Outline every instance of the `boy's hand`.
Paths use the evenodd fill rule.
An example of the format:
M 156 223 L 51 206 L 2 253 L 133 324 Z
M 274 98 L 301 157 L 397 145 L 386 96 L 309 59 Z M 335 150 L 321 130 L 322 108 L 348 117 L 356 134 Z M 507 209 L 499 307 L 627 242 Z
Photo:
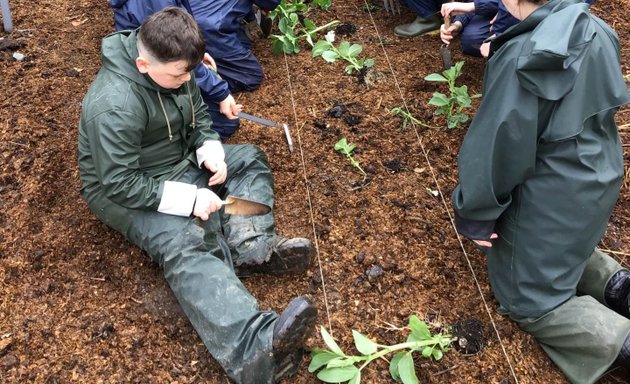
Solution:
M 224 160 L 218 160 L 208 159 L 204 161 L 204 165 L 210 172 L 215 173 L 210 178 L 208 182 L 208 186 L 211 186 L 224 183 L 226 179 L 227 175 L 227 166 Z
M 238 113 L 242 111 L 243 107 L 241 104 L 236 104 L 235 100 L 232 95 L 228 95 L 224 100 L 220 102 L 219 107 L 220 105 L 220 112 L 230 119 L 238 119 Z
M 472 240 L 478 245 L 484 247 L 492 247 L 492 243 L 491 241 L 483 240 Z M 492 233 L 492 234 L 490 237 L 491 240 L 499 238 L 497 233 Z
M 475 6 L 474 2 L 450 2 L 442 4 L 441 13 L 444 18 L 453 16 L 466 14 L 475 11 Z
M 449 45 L 455 36 L 459 34 L 459 32 L 463 27 L 461 22 L 457 21 L 453 23 L 447 28 L 445 28 L 445 24 L 442 24 L 440 28 L 440 38 L 444 44 Z
M 220 76 L 218 75 L 218 71 L 216 63 L 209 53 L 206 52 L 203 57 L 202 62 L 205 66 L 216 74 L 220 79 Z
M 222 201 L 215 193 L 208 189 L 204 188 L 199 188 L 201 189 L 197 189 L 197 194 L 195 203 L 193 211 L 193 215 L 199 218 L 204 221 L 208 220 L 210 214 L 219 210 L 222 206 Z

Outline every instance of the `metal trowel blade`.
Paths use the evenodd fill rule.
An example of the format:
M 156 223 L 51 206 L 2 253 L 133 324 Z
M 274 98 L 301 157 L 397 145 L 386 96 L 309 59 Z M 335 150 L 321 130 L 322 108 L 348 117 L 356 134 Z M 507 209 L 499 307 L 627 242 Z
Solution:
M 440 48 L 440 53 L 443 61 L 443 65 L 445 70 L 451 68 L 452 64 L 451 53 L 450 49 L 445 45 L 443 44 Z
M 271 211 L 270 207 L 261 203 L 245 199 L 232 196 L 227 196 L 223 202 L 224 206 L 224 212 L 227 214 L 249 216 L 255 216 L 267 214 Z

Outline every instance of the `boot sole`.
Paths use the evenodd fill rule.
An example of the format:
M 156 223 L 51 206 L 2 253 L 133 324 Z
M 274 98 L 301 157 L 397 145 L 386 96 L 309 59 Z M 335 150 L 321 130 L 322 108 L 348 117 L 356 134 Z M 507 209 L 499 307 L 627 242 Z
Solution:
M 288 376 L 295 374 L 299 366 L 303 356 L 303 347 L 304 343 L 314 330 L 317 314 L 317 309 L 306 299 L 292 301 L 287 307 L 283 313 L 287 313 L 286 317 L 281 316 L 279 320 L 281 323 L 276 324 L 273 337 L 273 352 L 276 363 L 276 373 L 273 375 L 276 381 Z

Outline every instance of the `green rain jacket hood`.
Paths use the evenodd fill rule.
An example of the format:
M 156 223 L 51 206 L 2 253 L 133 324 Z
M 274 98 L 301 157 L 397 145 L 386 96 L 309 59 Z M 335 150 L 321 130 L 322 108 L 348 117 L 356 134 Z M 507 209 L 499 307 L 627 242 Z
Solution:
M 109 201 L 127 208 L 156 210 L 159 205 L 165 181 L 176 179 L 190 163 L 196 161 L 195 150 L 209 140 L 218 140 L 218 134 L 211 129 L 211 122 L 194 78 L 178 89 L 172 90 L 161 88 L 146 75 L 140 74 L 134 61 L 138 56 L 136 41 L 137 31 L 124 31 L 106 36 L 102 45 L 102 67 L 84 99 L 79 128 L 79 151 L 78 156 L 83 186 L 81 193 L 96 213 L 102 212 Z
M 619 44 L 617 36 L 605 23 L 588 12 L 588 5 L 578 0 L 553 0 L 541 6 L 527 18 L 509 29 L 492 42 L 492 54 L 485 71 L 483 101 L 470 127 L 465 148 L 460 154 L 460 184 L 453 193 L 454 208 L 461 217 L 481 223 L 472 233 L 461 232 L 475 239 L 488 238 L 494 227 L 494 221 L 510 206 L 512 190 L 535 173 L 536 150 L 538 143 L 564 140 L 579 135 L 588 119 L 603 111 L 613 111 L 630 101 L 627 89 L 619 68 Z M 489 144 L 493 150 L 479 152 L 479 148 L 487 148 Z M 615 126 L 611 131 L 617 135 Z

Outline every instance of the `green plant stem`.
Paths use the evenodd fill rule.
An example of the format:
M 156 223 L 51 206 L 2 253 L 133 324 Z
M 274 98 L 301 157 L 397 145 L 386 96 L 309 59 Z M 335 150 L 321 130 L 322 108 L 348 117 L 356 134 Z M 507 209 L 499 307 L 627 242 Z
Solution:
M 377 353 L 367 356 L 367 359 L 363 365 L 358 369 L 361 370 L 366 366 L 372 361 L 376 359 L 380 358 L 392 352 L 405 349 L 412 349 L 419 347 L 434 345 L 440 343 L 440 340 L 431 339 L 431 340 L 408 342 L 398 344 L 391 346 L 378 345 L 384 348 Z M 450 344 L 452 340 L 450 337 L 440 337 L 441 341 Z
M 367 175 L 366 173 L 359 164 L 353 157 L 350 152 L 349 152 L 344 149 L 343 152 L 350 161 L 352 165 L 359 169 L 361 173 L 365 176 Z
M 326 24 L 327 25 L 320 26 L 313 30 L 307 32 L 303 35 L 300 37 L 306 37 L 307 35 L 311 35 L 322 30 L 329 28 L 336 25 L 340 23 L 340 21 L 336 20 L 333 21 Z M 313 46 L 312 42 L 310 45 Z

